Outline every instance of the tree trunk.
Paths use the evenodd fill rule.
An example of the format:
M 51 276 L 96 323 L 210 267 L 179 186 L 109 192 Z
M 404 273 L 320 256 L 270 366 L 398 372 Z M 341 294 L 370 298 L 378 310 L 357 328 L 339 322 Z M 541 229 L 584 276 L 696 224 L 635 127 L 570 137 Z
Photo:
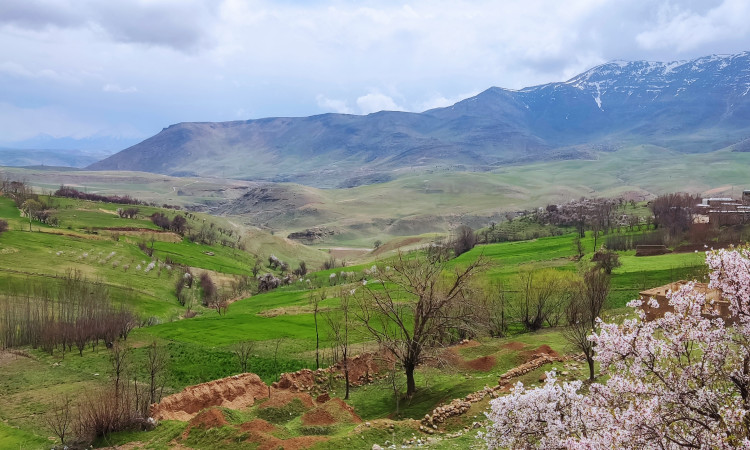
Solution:
M 415 368 L 413 364 L 405 364 L 405 373 L 407 381 L 407 390 L 406 394 L 408 398 L 411 398 L 416 391 L 414 376 L 414 370 Z
M 344 372 L 345 376 L 345 395 L 344 399 L 348 401 L 350 394 L 350 383 L 348 366 L 348 362 L 345 362 L 345 368 Z
M 319 335 L 317 319 L 317 305 L 314 312 L 314 318 L 316 334 L 316 370 L 320 368 L 319 363 Z
M 589 368 L 589 380 L 594 382 L 595 378 L 594 365 L 594 361 L 592 357 L 587 355 L 586 357 Z

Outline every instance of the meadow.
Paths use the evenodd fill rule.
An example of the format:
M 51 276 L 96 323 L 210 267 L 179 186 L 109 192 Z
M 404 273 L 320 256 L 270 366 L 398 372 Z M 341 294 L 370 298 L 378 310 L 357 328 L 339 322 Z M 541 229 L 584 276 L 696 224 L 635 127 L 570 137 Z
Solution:
M 112 213 L 116 205 L 55 198 L 65 217 L 57 229 L 34 222 L 29 233 L 28 224 L 9 199 L 0 197 L 0 217 L 10 223 L 10 230 L 0 235 L 0 295 L 34 295 L 30 287 L 39 282 L 56 283 L 72 268 L 106 284 L 113 300 L 129 306 L 143 318 L 153 318 L 131 332 L 127 340 L 136 374 L 146 356 L 146 347 L 154 341 L 170 355 L 166 379 L 167 394 L 191 385 L 239 373 L 241 368 L 231 349 L 239 341 L 255 341 L 255 347 L 248 368 L 270 384 L 282 373 L 315 366 L 315 326 L 309 296 L 325 290 L 328 297 L 319 305 L 324 314 L 337 308 L 339 288 L 356 289 L 362 278 L 372 280 L 370 260 L 354 266 L 314 271 L 300 280 L 270 292 L 246 296 L 230 304 L 225 315 L 196 304 L 197 317 L 183 320 L 184 308 L 176 300 L 174 285 L 183 265 L 195 270 L 206 270 L 225 282 L 250 273 L 257 260 L 268 271 L 266 255 L 311 252 L 320 253 L 319 262 L 327 258 L 327 254 L 263 234 L 264 242 L 277 243 L 278 247 L 264 247 L 265 255 L 217 245 L 212 246 L 161 236 L 144 217 L 123 220 Z M 36 349 L 27 349 L 28 356 L 7 356 L 0 364 L 0 443 L 36 449 L 49 433 L 43 419 L 54 399 L 64 394 L 79 395 L 107 383 L 110 364 L 108 351 L 101 346 L 76 354 L 48 354 Z M 522 352 L 544 344 L 561 354 L 571 350 L 558 329 L 546 328 L 533 334 L 511 329 L 512 335 L 502 339 L 481 337 L 478 346 L 457 351 L 466 360 L 491 356 L 495 362 L 490 369 L 424 367 L 417 370 L 418 393 L 408 402 L 402 402 L 398 416 L 394 415 L 394 393 L 385 379 L 353 389 L 350 404 L 364 421 L 391 418 L 419 419 L 437 405 L 497 383 L 498 376 L 523 361 Z M 482 283 L 501 286 L 513 295 L 514 278 L 521 267 L 550 268 L 574 272 L 580 269 L 572 232 L 559 236 L 478 246 L 448 263 L 447 269 L 464 266 L 482 256 L 491 263 L 482 277 Z M 614 269 L 608 308 L 613 314 L 622 314 L 625 302 L 636 297 L 639 290 L 702 274 L 702 253 L 678 253 L 648 257 L 635 257 L 632 251 L 619 254 L 623 266 Z M 156 434 L 128 433 L 112 437 L 121 441 L 152 439 L 154 447 L 165 446 L 184 429 L 184 424 L 166 423 Z M 351 352 L 360 353 L 375 349 L 371 337 L 364 333 L 354 333 Z M 323 366 L 332 363 L 329 334 L 319 314 Z M 338 429 L 326 446 L 350 444 L 354 426 Z M 145 274 L 144 268 L 151 259 L 138 244 L 153 248 L 153 256 L 165 264 Z M 110 234 L 106 228 L 142 228 L 138 234 Z M 378 430 L 371 430 L 362 444 L 389 438 Z M 386 241 L 382 252 L 373 252 L 372 258 L 386 258 L 395 251 Z M 582 239 L 587 259 L 593 251 L 593 237 Z M 523 377 L 524 382 L 537 383 L 542 368 Z M 343 394 L 340 380 L 333 384 L 332 395 Z M 467 425 L 460 421 L 452 425 L 457 431 Z M 506 344 L 523 343 L 522 351 Z M 293 422 L 287 433 L 299 433 Z M 398 438 L 415 432 L 409 427 Z M 198 444 L 211 436 L 196 437 Z

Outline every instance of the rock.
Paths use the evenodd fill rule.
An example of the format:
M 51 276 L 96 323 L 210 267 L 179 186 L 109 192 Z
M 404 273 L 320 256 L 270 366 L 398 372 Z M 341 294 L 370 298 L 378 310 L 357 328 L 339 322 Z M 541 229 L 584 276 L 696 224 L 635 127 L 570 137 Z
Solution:
M 373 450 L 383 450 L 383 449 L 380 445 L 376 444 L 373 444 L 372 449 Z

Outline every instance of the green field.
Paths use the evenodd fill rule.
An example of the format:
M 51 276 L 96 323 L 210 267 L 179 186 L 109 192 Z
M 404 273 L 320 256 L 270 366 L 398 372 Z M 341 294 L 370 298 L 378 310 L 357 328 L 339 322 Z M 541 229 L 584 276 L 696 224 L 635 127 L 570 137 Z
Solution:
M 112 214 L 118 205 L 63 199 L 53 200 L 61 212 L 62 225 L 55 228 L 32 222 L 32 232 L 11 201 L 0 196 L 0 217 L 10 223 L 10 230 L 0 235 L 0 295 L 32 296 L 39 285 L 56 286 L 71 269 L 81 271 L 87 278 L 105 283 L 112 299 L 133 309 L 141 318 L 153 317 L 147 325 L 134 330 L 126 341 L 132 348 L 133 371 L 142 378 L 147 346 L 154 341 L 170 354 L 165 389 L 168 394 L 191 385 L 239 373 L 240 367 L 230 348 L 239 341 L 256 341 L 249 369 L 270 384 L 282 373 L 315 366 L 315 337 L 314 318 L 308 301 L 310 293 L 325 289 L 329 297 L 319 305 L 324 313 L 339 306 L 338 289 L 357 289 L 363 278 L 373 282 L 373 275 L 364 273 L 374 262 L 310 273 L 301 280 L 267 293 L 248 295 L 230 304 L 225 316 L 196 304 L 196 318 L 180 319 L 185 309 L 176 302 L 175 281 L 184 274 L 179 268 L 182 264 L 196 271 L 208 270 L 223 287 L 249 273 L 257 259 L 268 272 L 267 258 L 271 253 L 288 259 L 294 268 L 297 262 L 305 259 L 317 265 L 329 255 L 255 230 L 244 229 L 248 250 L 202 244 L 158 234 L 143 216 L 130 220 Z M 108 383 L 109 353 L 102 345 L 82 352 L 46 354 L 39 349 L 27 349 L 30 357 L 6 356 L 0 364 L 0 447 L 40 448 L 49 443 L 44 417 L 54 400 L 65 394 L 78 395 Z M 480 345 L 457 351 L 465 361 L 486 357 L 495 361 L 487 371 L 463 366 L 418 368 L 416 396 L 400 405 L 399 417 L 418 419 L 439 404 L 495 384 L 499 375 L 524 361 L 522 352 L 546 344 L 559 353 L 571 351 L 558 329 L 547 328 L 535 333 L 515 334 L 502 339 L 480 338 Z M 467 265 L 481 256 L 491 263 L 479 282 L 498 285 L 513 295 L 513 281 L 521 268 L 547 268 L 571 272 L 579 270 L 573 233 L 531 240 L 480 245 L 448 263 L 446 270 Z M 681 279 L 703 276 L 703 254 L 681 253 L 636 258 L 632 251 L 619 254 L 622 265 L 614 270 L 608 308 L 619 310 L 641 290 Z M 386 380 L 376 380 L 373 384 L 353 389 L 350 403 L 364 420 L 394 418 L 394 397 Z M 184 423 L 166 422 L 153 433 L 125 433 L 114 436 L 115 442 L 143 441 L 154 447 L 165 447 L 186 429 Z M 322 448 L 351 447 L 352 426 L 338 428 Z M 358 330 L 352 337 L 352 353 L 361 353 L 376 348 L 370 336 Z M 319 315 L 323 366 L 332 363 L 328 331 Z M 363 448 L 388 438 L 373 428 L 362 442 Z M 582 240 L 585 251 L 584 262 L 592 257 L 594 244 L 591 235 Z M 197 446 L 207 445 L 212 435 L 190 434 L 190 441 Z M 133 234 L 109 234 L 104 228 L 145 228 Z M 296 418 L 283 431 L 294 437 L 302 431 Z M 153 247 L 154 268 L 146 274 L 145 267 L 153 260 L 137 244 Z M 537 369 L 521 379 L 527 383 L 536 383 L 544 369 Z M 334 383 L 331 395 L 342 396 L 342 382 Z M 373 255 L 387 258 L 394 253 L 396 246 Z M 239 412 L 238 421 L 252 417 L 255 411 Z M 234 429 L 225 429 L 227 439 L 235 439 Z M 508 348 L 509 343 L 524 344 L 523 350 Z M 461 429 L 465 424 L 459 421 L 446 429 Z M 412 428 L 395 433 L 400 437 L 413 433 Z M 229 222 L 218 219 L 217 226 L 231 226 Z M 576 370 L 569 377 L 581 376 Z M 146 214 L 158 209 L 143 209 Z M 386 259 L 378 264 L 392 264 Z

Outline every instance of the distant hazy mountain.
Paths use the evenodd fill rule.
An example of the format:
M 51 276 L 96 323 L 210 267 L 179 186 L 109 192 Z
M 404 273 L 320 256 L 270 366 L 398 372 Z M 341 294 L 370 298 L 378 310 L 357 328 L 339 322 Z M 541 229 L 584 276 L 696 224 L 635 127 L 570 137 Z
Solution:
M 466 170 L 485 170 L 512 163 L 588 157 L 592 152 L 639 144 L 652 144 L 683 152 L 709 152 L 750 138 L 750 53 L 704 57 L 695 60 L 665 63 L 640 61 L 605 63 L 567 81 L 514 90 L 494 87 L 449 107 L 430 110 L 422 113 L 380 112 L 364 116 L 333 114 L 296 118 L 278 118 L 216 123 L 183 123 L 170 126 L 154 136 L 88 167 L 95 170 L 135 170 L 175 175 L 219 176 L 260 180 L 289 181 L 322 187 L 356 185 L 388 180 L 394 173 L 448 166 Z
M 48 150 L 26 149 L 4 148 L 0 147 L 0 166 L 13 166 L 17 167 L 30 166 L 40 166 L 63 167 L 83 168 L 111 154 L 112 152 L 74 150 Z

